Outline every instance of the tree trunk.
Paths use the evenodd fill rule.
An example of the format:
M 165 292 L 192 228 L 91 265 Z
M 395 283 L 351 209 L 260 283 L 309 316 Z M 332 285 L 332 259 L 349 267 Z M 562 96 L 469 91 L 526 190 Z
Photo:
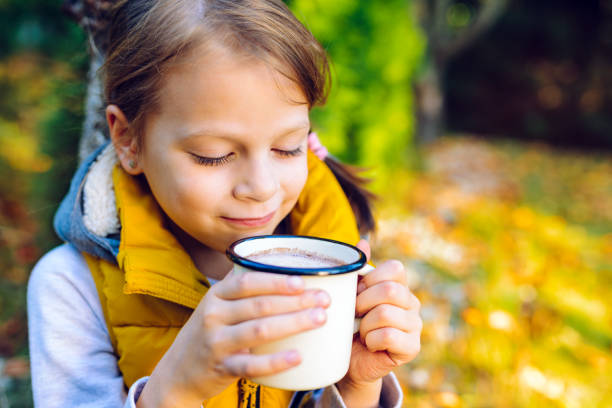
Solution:
M 104 112 L 105 106 L 101 79 L 99 74 L 99 70 L 104 61 L 108 45 L 107 32 L 111 8 L 113 4 L 113 0 L 65 0 L 62 7 L 87 33 L 89 42 L 90 63 L 85 109 L 85 117 L 82 134 L 79 143 L 79 162 L 81 162 L 91 153 L 109 138 Z
M 417 104 L 417 141 L 424 143 L 429 143 L 435 141 L 442 130 L 444 119 L 444 96 L 440 80 L 442 70 L 432 63 L 428 65 L 426 72 L 415 85 L 415 97 Z
M 451 0 L 418 0 L 420 19 L 427 38 L 429 57 L 426 62 L 425 72 L 417 81 L 415 85 L 415 93 L 417 109 L 417 140 L 426 143 L 434 141 L 441 133 L 444 127 L 444 91 L 442 82 L 448 62 L 452 57 L 464 51 L 496 22 L 506 8 L 509 0 L 480 0 L 480 6 L 475 16 L 471 18 L 469 24 L 463 27 L 451 27 L 448 22 L 448 13 L 451 7 L 458 2 Z
M 85 119 L 83 125 L 82 135 L 79 142 L 79 162 L 81 162 L 106 141 L 109 137 L 105 117 L 105 110 L 101 79 L 97 72 L 103 63 L 103 58 L 92 55 L 90 61 L 90 66 L 88 76 L 88 83 L 85 107 Z

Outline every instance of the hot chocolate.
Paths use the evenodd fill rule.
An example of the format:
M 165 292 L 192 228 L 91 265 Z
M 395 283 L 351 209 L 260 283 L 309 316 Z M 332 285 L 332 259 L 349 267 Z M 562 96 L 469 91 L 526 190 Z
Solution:
M 247 258 L 258 263 L 283 267 L 304 268 L 325 268 L 338 266 L 345 263 L 337 259 L 320 254 L 295 248 L 274 248 L 250 254 Z

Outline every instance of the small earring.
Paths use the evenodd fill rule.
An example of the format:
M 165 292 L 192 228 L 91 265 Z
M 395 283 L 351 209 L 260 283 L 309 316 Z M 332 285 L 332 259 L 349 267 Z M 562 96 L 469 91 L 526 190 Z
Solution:
M 128 163 L 129 167 L 133 169 L 136 167 L 136 162 L 134 160 L 130 159 Z

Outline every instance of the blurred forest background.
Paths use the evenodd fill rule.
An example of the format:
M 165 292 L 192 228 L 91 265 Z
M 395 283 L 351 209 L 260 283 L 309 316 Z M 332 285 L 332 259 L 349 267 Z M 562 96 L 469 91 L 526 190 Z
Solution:
M 374 189 L 381 197 L 377 205 L 378 232 L 373 239 L 375 257 L 394 257 L 405 261 L 412 287 L 423 303 L 424 330 L 420 357 L 396 372 L 404 388 L 406 407 L 609 407 L 612 400 L 612 76 L 612 0 L 333 0 L 292 0 L 287 3 L 330 52 L 335 81 L 328 105 L 313 112 L 313 122 L 324 144 L 342 160 L 369 167 Z M 25 300 L 27 279 L 32 266 L 47 250 L 59 244 L 50 222 L 77 165 L 90 63 L 86 33 L 63 11 L 61 0 L 0 0 L 0 407 L 31 407 Z

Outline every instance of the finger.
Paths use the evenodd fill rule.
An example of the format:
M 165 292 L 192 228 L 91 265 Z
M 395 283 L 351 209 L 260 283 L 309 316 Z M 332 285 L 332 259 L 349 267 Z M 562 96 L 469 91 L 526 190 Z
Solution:
M 243 322 L 233 326 L 228 326 L 221 334 L 222 338 L 218 339 L 220 344 L 225 344 L 230 351 L 234 351 L 238 349 L 254 347 L 266 343 L 284 338 L 291 335 L 319 327 L 325 323 L 327 317 L 324 309 L 320 308 L 307 309 L 303 311 L 271 316 Z
M 275 374 L 297 365 L 301 362 L 301 357 L 297 351 L 292 350 L 268 355 L 255 355 L 246 353 L 242 354 L 235 354 L 228 357 L 223 361 L 224 371 L 234 377 L 248 378 Z
M 365 253 L 368 262 L 370 260 L 371 256 L 371 249 L 368 241 L 363 239 L 359 241 L 356 246 L 362 251 Z
M 406 310 L 392 305 L 382 304 L 375 307 L 366 314 L 361 321 L 360 326 L 360 338 L 365 342 L 365 336 L 371 331 L 381 328 L 388 327 L 398 329 L 408 333 L 414 331 L 419 332 L 422 330 L 422 321 L 418 313 L 414 310 Z
M 411 309 L 420 310 L 420 302 L 412 292 L 405 286 L 399 283 L 392 281 L 384 281 L 373 286 L 365 290 L 358 295 L 356 301 L 356 315 L 360 317 L 379 304 L 388 304 L 397 306 L 404 309 Z
M 222 285 L 216 291 L 218 297 L 228 300 L 237 299 L 261 295 L 273 295 L 294 294 L 301 293 L 304 289 L 304 283 L 302 278 L 298 276 L 290 276 L 272 273 L 254 272 L 236 273 L 232 272 L 227 278 L 218 283 Z
M 396 365 L 400 365 L 412 360 L 420 352 L 420 332 L 413 332 L 409 333 L 393 328 L 381 328 L 368 333 L 365 338 L 365 344 L 369 352 L 383 351 L 387 351 L 389 355 Z
M 363 290 L 376 284 L 383 281 L 394 281 L 407 286 L 407 278 L 405 269 L 402 263 L 396 260 L 391 260 L 385 262 L 364 276 L 360 281 L 360 289 Z
M 299 295 L 283 296 L 276 295 L 258 296 L 231 301 L 223 302 L 221 308 L 219 315 L 223 317 L 224 323 L 228 325 L 232 325 L 246 321 L 269 316 L 289 313 L 311 308 L 318 307 L 327 308 L 331 302 L 329 295 L 325 291 L 319 290 L 308 290 Z

